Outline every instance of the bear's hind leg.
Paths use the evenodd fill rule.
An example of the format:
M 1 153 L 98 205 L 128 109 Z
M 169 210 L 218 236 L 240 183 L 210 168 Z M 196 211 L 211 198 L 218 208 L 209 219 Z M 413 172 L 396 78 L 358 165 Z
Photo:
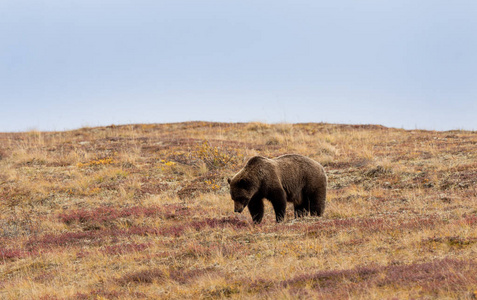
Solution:
M 304 217 L 308 215 L 308 211 L 300 205 L 295 205 L 294 208 L 294 214 L 295 218 L 300 218 Z
M 297 199 L 297 202 L 294 202 L 294 214 L 295 218 L 300 218 L 306 216 L 307 216 L 310 210 L 310 203 L 308 197 L 303 193 L 300 197 L 300 199 Z
M 310 209 L 310 215 L 313 216 L 322 216 L 325 208 L 326 194 L 326 189 L 321 189 L 317 191 L 310 194 L 309 193 Z

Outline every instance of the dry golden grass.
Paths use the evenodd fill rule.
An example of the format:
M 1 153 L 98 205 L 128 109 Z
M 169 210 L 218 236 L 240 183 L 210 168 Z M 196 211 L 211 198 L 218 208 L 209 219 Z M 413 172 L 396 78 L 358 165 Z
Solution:
M 121 299 L 125 298 L 204 299 L 226 298 L 239 299 L 366 299 L 415 298 L 474 299 L 477 295 L 477 193 L 475 185 L 477 178 L 477 133 L 466 131 L 442 132 L 392 129 L 379 126 L 319 124 L 275 124 L 251 123 L 241 124 L 191 122 L 171 124 L 151 124 L 86 128 L 65 132 L 0 133 L 0 299 Z M 263 225 L 252 225 L 249 214 L 235 215 L 225 179 L 240 169 L 248 158 L 257 154 L 273 157 L 286 153 L 297 153 L 311 157 L 324 165 L 329 178 L 329 192 L 324 217 L 294 220 L 291 205 L 284 223 L 276 224 L 272 207 L 267 204 Z

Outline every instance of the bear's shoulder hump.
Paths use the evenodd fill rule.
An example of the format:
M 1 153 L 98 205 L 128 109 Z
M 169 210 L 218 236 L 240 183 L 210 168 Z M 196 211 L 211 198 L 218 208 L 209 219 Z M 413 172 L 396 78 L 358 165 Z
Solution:
M 268 160 L 268 159 L 262 156 L 255 156 L 251 158 L 250 158 L 247 163 L 247 165 L 254 165 L 259 163 L 263 163 L 263 162 Z

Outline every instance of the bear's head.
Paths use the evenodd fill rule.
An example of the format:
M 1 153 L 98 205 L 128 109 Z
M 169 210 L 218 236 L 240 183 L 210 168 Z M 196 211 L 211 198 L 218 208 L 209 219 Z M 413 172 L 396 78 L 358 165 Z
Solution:
M 259 188 L 258 184 L 255 183 L 252 179 L 246 178 L 240 176 L 236 176 L 232 179 L 228 178 L 228 182 L 230 186 L 231 197 L 234 202 L 234 211 L 240 213 L 241 213 L 248 204 L 251 199 L 257 192 Z

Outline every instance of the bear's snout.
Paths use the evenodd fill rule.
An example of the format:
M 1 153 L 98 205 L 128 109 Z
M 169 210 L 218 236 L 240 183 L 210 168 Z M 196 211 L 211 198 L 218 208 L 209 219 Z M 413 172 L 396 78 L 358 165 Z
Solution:
M 240 213 L 244 210 L 244 206 L 242 204 L 238 202 L 234 202 L 235 206 L 234 207 L 234 212 L 239 213 Z

